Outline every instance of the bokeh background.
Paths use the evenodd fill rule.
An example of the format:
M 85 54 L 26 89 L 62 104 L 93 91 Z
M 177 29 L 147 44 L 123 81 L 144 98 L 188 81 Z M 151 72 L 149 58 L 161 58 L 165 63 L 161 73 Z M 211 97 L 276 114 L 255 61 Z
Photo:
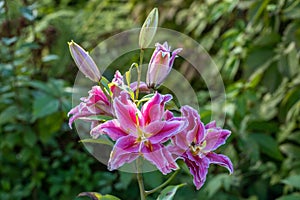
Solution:
M 105 194 L 109 193 L 124 199 L 138 199 L 139 192 L 134 174 L 115 171 L 111 173 L 87 151 L 74 130 L 70 130 L 67 124 L 68 120 L 66 115 L 71 106 L 72 89 L 77 69 L 70 57 L 67 42 L 73 39 L 87 50 L 91 50 L 101 41 L 124 30 L 140 27 L 149 12 L 156 6 L 159 10 L 159 25 L 186 34 L 201 44 L 209 53 L 220 70 L 226 90 L 227 100 L 223 110 L 226 115 L 225 128 L 233 130 L 228 142 L 218 150 L 232 158 L 235 170 L 233 175 L 228 176 L 226 169 L 214 166 L 210 167 L 206 183 L 201 190 L 196 191 L 192 183 L 192 178 L 187 169 L 182 165 L 183 170 L 171 184 L 189 183 L 176 194 L 175 199 L 228 199 L 263 200 L 267 199 L 290 200 L 300 200 L 300 69 L 299 65 L 300 33 L 300 0 L 173 0 L 165 1 L 139 0 L 120 1 L 98 0 L 0 0 L 0 196 L 0 200 L 39 199 L 53 199 L 60 200 L 75 199 L 80 192 L 93 191 Z M 198 78 L 185 61 L 179 59 L 175 66 L 191 83 L 197 94 L 202 118 L 206 123 L 210 118 L 210 97 L 204 82 Z M 150 189 L 162 183 L 169 176 L 162 176 L 158 171 L 144 174 L 146 188 Z M 114 62 L 114 66 L 126 68 L 139 57 L 133 53 L 129 58 L 124 56 Z M 107 76 L 111 76 L 112 72 L 107 71 Z M 83 197 L 77 199 L 88 199 Z

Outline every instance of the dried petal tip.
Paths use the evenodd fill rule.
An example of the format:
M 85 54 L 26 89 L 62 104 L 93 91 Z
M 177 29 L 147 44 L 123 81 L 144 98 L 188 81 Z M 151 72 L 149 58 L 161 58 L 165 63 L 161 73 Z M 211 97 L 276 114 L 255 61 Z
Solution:
M 93 81 L 95 82 L 99 82 L 101 78 L 101 75 L 99 71 L 97 66 L 94 61 L 88 53 L 82 47 L 77 44 L 72 40 L 71 42 L 68 42 L 69 47 L 71 54 L 72 57 L 80 71 L 87 77 Z

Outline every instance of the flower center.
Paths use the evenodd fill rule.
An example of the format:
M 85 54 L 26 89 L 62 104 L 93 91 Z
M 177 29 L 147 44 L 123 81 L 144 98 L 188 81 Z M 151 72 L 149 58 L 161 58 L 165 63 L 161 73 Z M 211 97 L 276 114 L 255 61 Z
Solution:
M 200 153 L 205 153 L 202 151 L 206 146 L 206 140 L 204 140 L 201 144 L 197 144 L 193 141 L 190 145 L 189 147 L 191 152 L 194 156 L 199 154 Z

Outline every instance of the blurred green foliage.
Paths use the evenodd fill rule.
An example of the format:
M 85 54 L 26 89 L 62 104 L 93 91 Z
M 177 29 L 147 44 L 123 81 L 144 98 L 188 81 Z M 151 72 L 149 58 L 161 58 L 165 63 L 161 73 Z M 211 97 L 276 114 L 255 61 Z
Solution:
M 109 172 L 85 150 L 77 135 L 68 128 L 66 114 L 71 107 L 71 89 L 77 70 L 70 58 L 67 42 L 73 39 L 89 50 L 100 41 L 123 30 L 140 26 L 152 7 L 158 7 L 160 15 L 160 26 L 183 32 L 198 41 L 209 53 L 217 64 L 224 80 L 227 99 L 222 111 L 227 113 L 225 127 L 232 130 L 232 135 L 221 150 L 231 158 L 234 164 L 235 172 L 230 176 L 220 167 L 211 167 L 206 184 L 199 192 L 195 190 L 187 168 L 182 164 L 182 171 L 172 183 L 174 186 L 185 182 L 189 184 L 178 190 L 175 199 L 276 199 L 281 200 L 300 199 L 300 69 L 299 65 L 300 35 L 300 0 L 221 0 L 208 0 L 194 1 L 190 0 L 148 1 L 68 0 L 24 0 L 20 1 L 0 0 L 0 139 L 0 200 L 13 199 L 75 199 L 76 195 L 85 191 L 93 191 L 105 194 L 109 193 L 124 199 L 138 199 L 138 189 L 134 175 L 120 172 Z M 177 68 L 188 77 L 198 91 L 202 115 L 206 115 L 210 102 L 209 95 L 204 82 L 189 75 L 184 62 Z M 158 172 L 152 172 L 144 175 L 146 188 L 152 189 L 167 179 Z

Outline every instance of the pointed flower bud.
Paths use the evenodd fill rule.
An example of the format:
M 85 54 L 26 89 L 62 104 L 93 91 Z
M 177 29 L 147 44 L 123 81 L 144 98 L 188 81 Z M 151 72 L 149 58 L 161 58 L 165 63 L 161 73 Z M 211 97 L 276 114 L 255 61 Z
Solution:
M 154 8 L 149 14 L 144 23 L 141 29 L 139 37 L 139 47 L 142 49 L 144 49 L 148 47 L 152 40 L 157 30 L 158 22 L 158 9 L 156 8 Z
M 101 78 L 101 75 L 97 66 L 94 61 L 91 57 L 88 52 L 87 52 L 80 46 L 73 41 L 72 41 L 68 43 L 69 45 L 69 47 L 72 57 L 80 71 L 87 77 L 91 80 L 95 82 L 99 82 Z
M 163 45 L 162 45 L 158 43 L 156 44 L 156 48 L 152 56 L 148 67 L 147 77 L 146 81 L 149 88 L 155 88 L 161 84 L 165 79 L 170 72 L 172 68 L 172 66 L 177 55 L 182 49 L 183 48 L 179 48 L 175 50 L 171 53 L 170 48 L 167 43 L 166 41 Z

